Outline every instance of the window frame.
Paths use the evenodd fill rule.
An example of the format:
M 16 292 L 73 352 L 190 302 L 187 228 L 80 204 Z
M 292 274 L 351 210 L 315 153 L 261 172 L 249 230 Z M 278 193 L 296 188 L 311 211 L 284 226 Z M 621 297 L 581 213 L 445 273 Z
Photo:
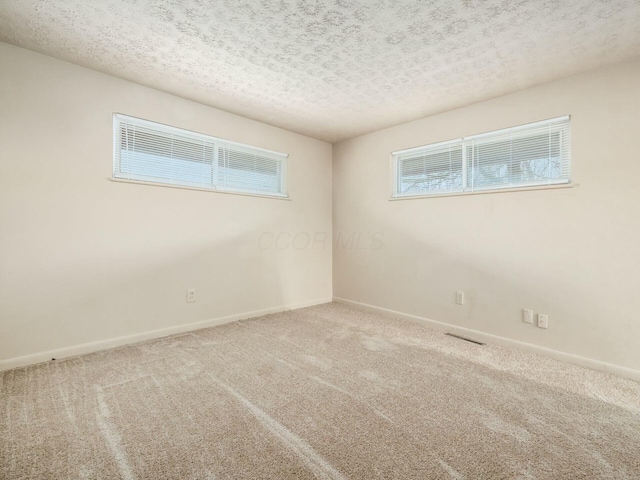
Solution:
M 222 193 L 290 200 L 289 193 L 289 154 L 241 143 L 186 129 L 129 115 L 114 112 L 112 116 L 113 132 L 112 172 L 111 181 L 165 187 Z M 122 168 L 118 168 L 121 161 L 121 147 L 120 130 L 122 121 L 141 125 L 161 135 L 176 134 L 192 140 L 205 142 L 213 146 L 212 167 L 212 183 L 191 182 L 174 178 L 157 177 L 139 174 L 122 173 Z M 235 147 L 256 154 L 264 153 L 273 158 L 280 157 L 277 161 L 278 179 L 280 191 L 255 190 L 240 188 L 232 186 L 221 186 L 218 175 L 220 159 L 223 150 Z
M 569 188 L 575 186 L 571 177 L 571 115 L 566 115 L 549 119 L 458 138 L 395 151 L 391 153 L 390 170 L 390 200 L 398 200 L 450 196 L 471 195 L 547 189 Z M 504 186 L 473 187 L 468 177 L 469 167 L 468 150 L 476 140 L 496 138 L 506 134 L 517 134 L 522 131 L 525 138 L 527 129 L 548 126 L 552 128 L 557 124 L 561 135 L 567 135 L 566 139 L 561 139 L 558 145 L 562 145 L 565 140 L 568 146 L 566 162 L 560 162 L 561 173 L 560 178 L 554 180 L 516 184 L 511 183 Z M 460 147 L 462 152 L 462 190 L 422 191 L 414 193 L 398 193 L 400 180 L 399 161 L 401 155 L 436 152 L 447 146 L 451 148 Z M 567 171 L 566 177 L 562 176 L 562 170 L 565 166 Z M 532 136 L 536 135 L 532 131 Z

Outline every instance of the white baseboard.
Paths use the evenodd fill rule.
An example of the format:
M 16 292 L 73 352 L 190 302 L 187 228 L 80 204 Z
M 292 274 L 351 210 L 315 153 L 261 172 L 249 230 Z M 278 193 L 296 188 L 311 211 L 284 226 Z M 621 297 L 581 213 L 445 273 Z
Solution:
M 491 334 L 422 317 L 339 297 L 334 297 L 333 301 L 371 312 L 393 317 L 423 322 L 437 329 L 472 337 L 476 339 L 526 350 L 569 363 L 609 373 L 640 382 L 640 370 L 633 369 L 560 351 L 537 345 Z
M 307 302 L 287 305 L 246 312 L 188 324 L 180 325 L 114 338 L 87 343 L 28 355 L 8 359 L 0 360 L 0 371 L 6 370 L 48 361 L 53 358 L 58 359 L 90 353 L 98 351 L 171 335 L 229 323 L 240 320 L 291 310 L 332 302 L 331 297 Z

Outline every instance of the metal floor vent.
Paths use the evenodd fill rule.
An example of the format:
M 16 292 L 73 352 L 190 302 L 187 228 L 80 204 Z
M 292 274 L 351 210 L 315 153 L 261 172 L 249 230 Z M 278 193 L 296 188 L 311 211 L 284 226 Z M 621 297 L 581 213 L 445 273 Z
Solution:
M 479 345 L 485 345 L 485 343 L 475 340 L 462 336 L 456 334 L 450 333 L 446 333 L 446 335 L 469 342 Z

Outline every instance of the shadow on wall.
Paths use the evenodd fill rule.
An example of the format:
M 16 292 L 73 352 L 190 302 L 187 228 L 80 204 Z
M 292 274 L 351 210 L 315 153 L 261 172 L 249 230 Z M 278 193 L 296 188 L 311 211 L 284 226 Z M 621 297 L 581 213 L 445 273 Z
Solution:
M 109 262 L 104 261 L 104 251 L 82 261 L 59 269 L 43 268 L 37 284 L 52 286 L 47 290 L 29 291 L 24 283 L 15 284 L 13 293 L 5 292 L 12 301 L 2 303 L 3 318 L 0 347 L 3 359 L 184 324 L 193 323 L 245 312 L 277 307 L 291 302 L 296 292 L 292 285 L 300 281 L 295 269 L 287 267 L 306 260 L 284 251 L 259 248 L 259 234 L 253 231 L 204 235 L 186 232 L 171 239 L 160 238 L 138 251 L 115 244 L 108 249 Z M 186 303 L 187 288 L 196 288 L 196 303 Z M 150 238 L 147 230 L 143 238 Z M 142 245 L 140 240 L 133 245 Z
M 577 247 L 564 239 L 571 238 L 572 222 L 546 223 L 543 238 L 539 238 L 539 221 L 523 226 L 514 219 L 512 228 L 503 228 L 510 218 L 492 215 L 492 200 L 484 199 L 473 204 L 479 214 L 464 216 L 465 221 L 456 222 L 423 212 L 434 207 L 421 200 L 391 202 L 382 209 L 404 209 L 401 215 L 384 212 L 374 218 L 368 210 L 367 224 L 375 229 L 383 240 L 380 248 L 349 249 L 336 242 L 334 252 L 334 296 L 509 338 L 632 368 L 638 368 L 638 358 L 629 353 L 635 351 L 633 343 L 638 334 L 629 313 L 605 295 L 603 285 L 608 280 L 593 281 L 593 264 L 575 259 Z M 522 308 L 549 315 L 550 325 L 548 331 L 522 321 Z M 465 305 L 456 305 L 454 295 L 457 290 L 465 291 Z M 608 328 L 613 320 L 624 328 Z M 356 211 L 352 218 L 361 220 Z

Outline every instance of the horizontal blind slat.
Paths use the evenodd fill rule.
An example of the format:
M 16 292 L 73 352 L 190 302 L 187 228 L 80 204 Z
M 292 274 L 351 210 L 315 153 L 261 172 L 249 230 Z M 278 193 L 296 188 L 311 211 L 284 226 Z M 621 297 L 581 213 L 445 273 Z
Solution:
M 467 142 L 469 163 L 467 176 L 470 180 L 468 187 L 470 191 L 499 188 L 516 188 L 523 185 L 552 184 L 568 180 L 570 146 L 568 142 L 569 136 L 569 120 L 553 121 L 546 124 L 537 123 L 532 127 L 522 126 L 511 132 L 504 130 L 494 134 L 488 133 L 478 137 L 471 137 Z
M 415 150 L 402 153 L 397 157 L 398 175 L 396 186 L 396 194 L 401 196 L 421 194 L 431 192 L 446 193 L 444 192 L 462 191 L 462 145 L 449 142 L 443 145 L 439 144 L 423 150 Z
M 481 190 L 565 183 L 570 182 L 570 117 L 567 116 L 445 142 L 399 151 L 392 154 L 394 162 L 394 196 L 405 196 Z
M 114 118 L 114 177 L 127 179 L 239 192 L 260 193 L 272 194 L 278 196 L 286 196 L 286 176 L 288 155 L 224 140 L 209 136 L 143 120 L 116 114 Z

